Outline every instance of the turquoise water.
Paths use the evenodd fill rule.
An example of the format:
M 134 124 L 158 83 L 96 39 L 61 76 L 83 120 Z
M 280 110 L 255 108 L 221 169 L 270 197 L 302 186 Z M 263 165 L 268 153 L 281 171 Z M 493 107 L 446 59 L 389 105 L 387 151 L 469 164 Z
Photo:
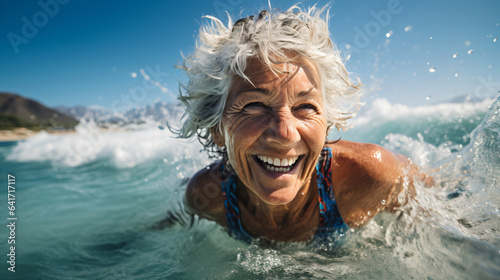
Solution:
M 230 238 L 219 226 L 207 221 L 190 220 L 187 216 L 161 230 L 156 225 L 170 213 L 179 211 L 186 182 L 192 174 L 209 163 L 199 144 L 172 138 L 170 132 L 158 128 L 159 123 L 149 123 L 120 132 L 104 132 L 91 123 L 83 123 L 74 135 L 56 136 L 43 133 L 25 141 L 0 145 L 0 172 L 6 186 L 8 173 L 16 177 L 16 252 L 15 274 L 8 271 L 8 227 L 2 227 L 0 240 L 2 256 L 1 279 L 405 279 L 494 279 L 500 276 L 500 101 L 492 100 L 474 103 L 440 104 L 409 108 L 378 99 L 356 118 L 353 128 L 341 135 L 343 139 L 376 143 L 406 155 L 435 177 L 437 187 L 429 189 L 417 186 L 419 202 L 410 204 L 402 213 L 382 213 L 363 228 L 351 231 L 344 236 L 333 236 L 331 244 L 275 244 L 268 246 L 241 243 Z M 6 225 L 8 216 L 6 187 L 0 194 L 1 213 Z M 331 134 L 331 139 L 339 138 L 340 134 Z

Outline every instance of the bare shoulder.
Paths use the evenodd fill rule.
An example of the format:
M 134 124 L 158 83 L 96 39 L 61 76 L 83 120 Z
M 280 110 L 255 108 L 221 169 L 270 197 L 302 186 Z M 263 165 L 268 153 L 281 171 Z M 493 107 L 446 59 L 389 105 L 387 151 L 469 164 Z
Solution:
M 342 140 L 332 144 L 327 144 L 332 150 L 334 161 L 339 167 L 346 166 L 352 168 L 356 168 L 351 172 L 357 172 L 362 171 L 367 173 L 367 175 L 373 176 L 381 181 L 387 176 L 396 171 L 399 173 L 400 168 L 408 163 L 408 159 L 404 156 L 392 152 L 378 145 L 369 143 L 360 143 Z
M 347 141 L 341 141 L 331 144 L 327 144 L 332 150 L 333 159 L 332 180 L 335 196 L 340 213 L 345 222 L 352 227 L 360 226 L 366 222 L 379 212 L 393 206 L 395 200 L 401 189 L 401 177 L 403 173 L 403 169 L 408 166 L 408 159 L 401 155 L 393 153 L 379 145 L 373 144 L 359 143 Z
M 226 223 L 225 219 L 224 204 L 222 193 L 220 177 L 220 162 L 214 162 L 209 166 L 197 172 L 190 180 L 187 186 L 184 199 L 184 203 L 188 211 L 201 217 L 210 220 L 212 220 L 224 226 Z

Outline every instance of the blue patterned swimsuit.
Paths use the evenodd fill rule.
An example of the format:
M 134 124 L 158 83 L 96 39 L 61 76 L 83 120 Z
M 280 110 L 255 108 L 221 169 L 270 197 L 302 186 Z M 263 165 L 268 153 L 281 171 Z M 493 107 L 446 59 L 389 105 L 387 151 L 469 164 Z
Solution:
M 324 238 L 340 230 L 345 230 L 347 227 L 339 213 L 333 191 L 331 175 L 332 173 L 332 150 L 328 147 L 323 147 L 320 158 L 316 166 L 316 176 L 317 180 L 320 217 L 319 224 L 315 235 L 313 239 Z M 234 173 L 221 181 L 227 225 L 230 234 L 240 240 L 250 243 L 253 238 L 242 226 L 238 204 L 237 191 L 236 174 Z M 223 170 L 223 164 L 220 169 Z

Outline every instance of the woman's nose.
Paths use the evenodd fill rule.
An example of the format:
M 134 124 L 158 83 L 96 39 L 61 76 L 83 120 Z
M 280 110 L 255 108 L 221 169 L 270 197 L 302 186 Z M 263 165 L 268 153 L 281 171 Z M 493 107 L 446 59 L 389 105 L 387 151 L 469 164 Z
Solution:
M 300 135 L 297 129 L 298 122 L 294 117 L 292 113 L 284 109 L 283 111 L 276 113 L 270 121 L 268 130 L 266 134 L 266 140 L 270 143 L 275 144 L 280 147 L 287 147 L 292 145 L 300 141 Z

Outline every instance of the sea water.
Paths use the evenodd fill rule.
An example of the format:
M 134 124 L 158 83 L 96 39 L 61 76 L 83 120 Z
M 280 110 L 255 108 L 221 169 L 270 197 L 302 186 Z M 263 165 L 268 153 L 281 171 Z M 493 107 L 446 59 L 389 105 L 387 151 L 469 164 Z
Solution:
M 383 99 L 372 102 L 354 121 L 352 129 L 341 134 L 334 132 L 329 138 L 375 143 L 407 156 L 435 179 L 435 186 L 429 189 L 417 184 L 417 201 L 412 201 L 399 212 L 379 214 L 364 227 L 350 231 L 321 244 L 304 243 L 263 245 L 242 243 L 233 239 L 219 226 L 206 220 L 192 219 L 182 214 L 182 197 L 188 180 L 196 171 L 211 163 L 200 144 L 175 138 L 162 124 L 151 122 L 115 131 L 104 131 L 92 122 L 82 122 L 76 134 L 59 136 L 41 133 L 27 140 L 0 146 L 0 169 L 4 187 L 0 194 L 2 220 L 8 225 L 7 174 L 15 175 L 15 273 L 8 271 L 9 227 L 3 226 L 1 230 L 1 279 L 496 279 L 500 278 L 500 101 L 488 100 L 483 101 L 410 107 L 390 103 Z M 158 223 L 170 215 L 170 224 Z

